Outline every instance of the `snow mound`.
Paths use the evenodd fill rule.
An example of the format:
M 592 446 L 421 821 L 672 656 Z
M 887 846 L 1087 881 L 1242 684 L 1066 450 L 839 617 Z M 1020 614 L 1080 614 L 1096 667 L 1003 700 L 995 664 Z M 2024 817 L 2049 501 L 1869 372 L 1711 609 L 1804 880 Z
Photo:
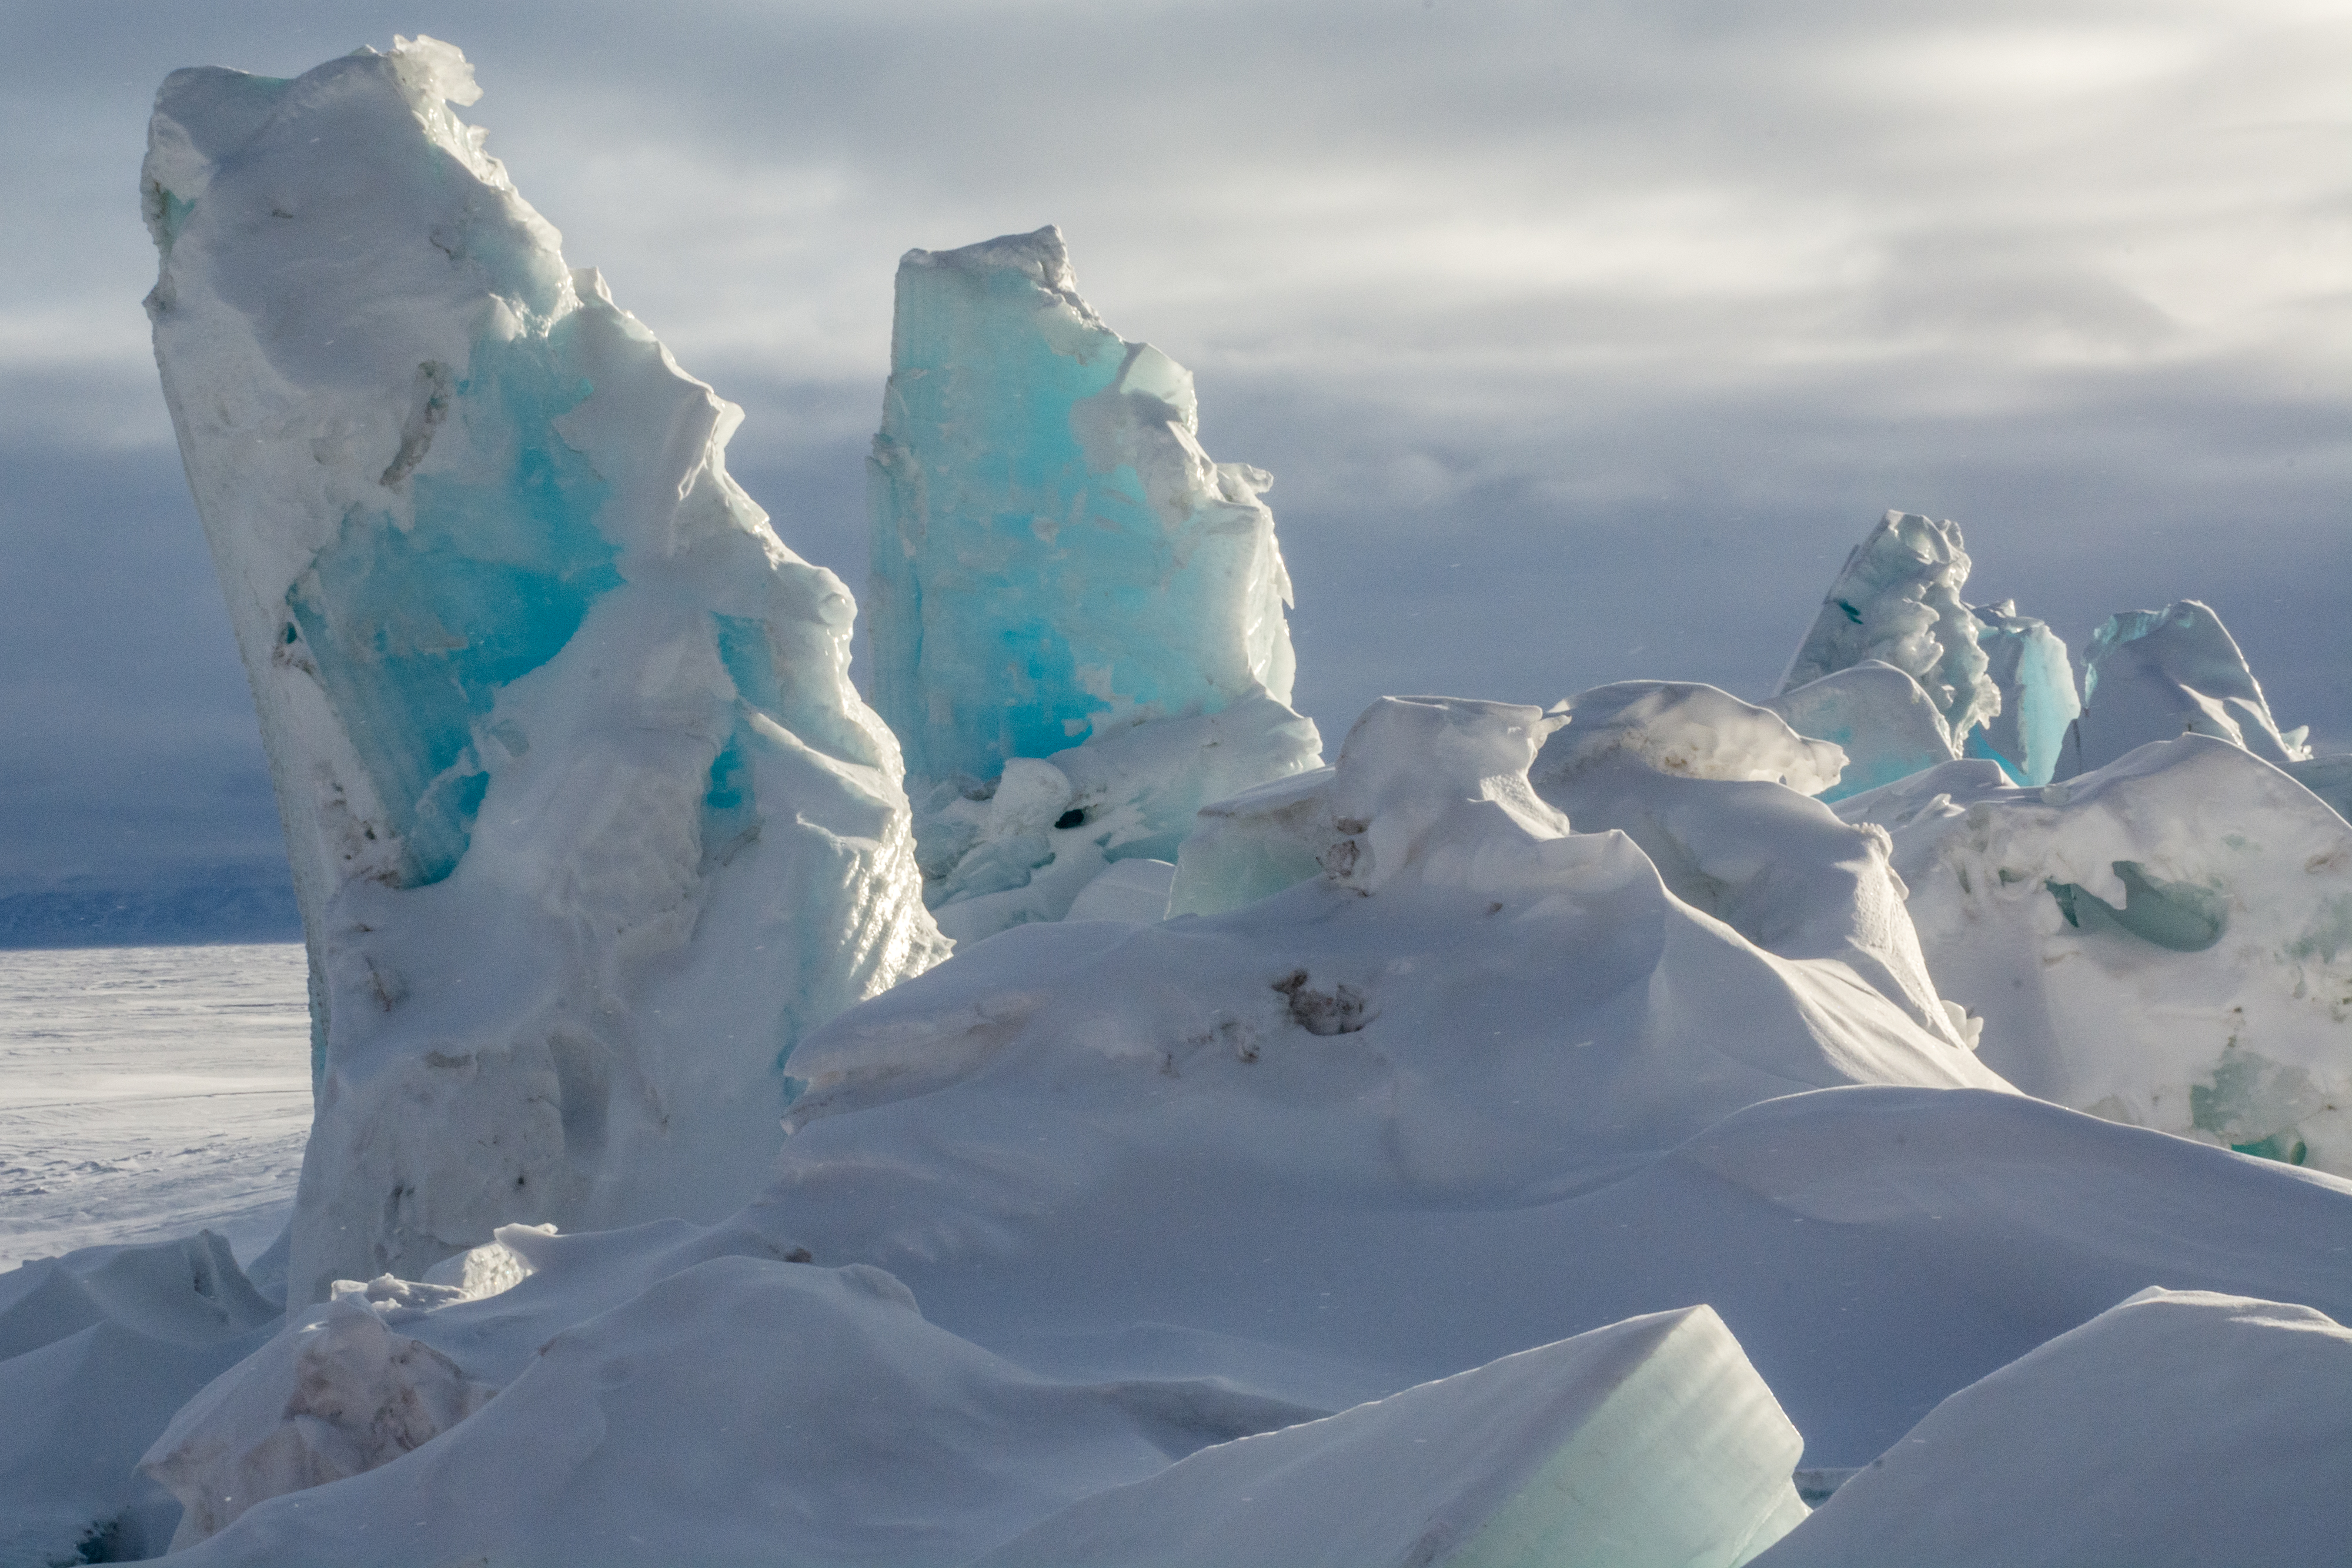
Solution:
M 1989 658 L 1988 674 L 2000 695 L 2000 711 L 1966 737 L 1967 754 L 1997 761 L 2015 783 L 2040 786 L 2054 778 L 2071 727 L 2082 709 L 2065 643 L 2041 620 L 2017 615 L 2013 600 L 1988 607 L 1973 607 L 1979 639 Z
M 1971 567 L 1958 524 L 1891 509 L 1866 538 L 1853 550 L 1829 591 L 1814 623 L 1797 649 L 1778 689 L 1780 695 L 1868 660 L 1885 662 L 1918 682 L 1953 737 L 1963 737 L 2000 712 L 2001 695 L 1989 674 L 1990 660 L 1979 644 L 1978 622 L 1958 596 Z
M 254 1289 L 222 1240 L 208 1231 L 189 1238 L 142 1245 L 100 1246 L 26 1263 L 0 1277 L 0 1408 L 9 1415 L 0 1425 L 0 1563 L 122 1561 L 163 1553 L 179 1508 L 169 1495 L 132 1469 L 139 1456 L 184 1401 L 266 1338 L 278 1314 Z
M 174 72 L 159 93 L 142 187 L 162 269 L 149 303 L 163 382 L 259 709 L 311 954 L 317 1117 L 298 1199 L 289 1285 L 297 1302 L 316 1299 L 337 1276 L 415 1275 L 510 1220 L 608 1226 L 669 1212 L 713 1218 L 758 1186 L 790 1091 L 779 1063 L 805 1028 L 936 960 L 945 950 L 920 903 L 897 744 L 847 682 L 853 601 L 834 575 L 794 558 L 726 471 L 723 451 L 741 413 L 685 373 L 592 272 L 567 268 L 551 230 L 448 106 L 478 96 L 457 50 L 425 38 L 336 59 L 290 81 L 211 68 Z
M 2336 1561 L 2352 1527 L 2352 1501 L 2342 1482 L 2352 1467 L 2352 1332 L 2311 1308 L 2221 1294 L 2150 1288 L 1951 1396 L 1761 1559 L 1770 1568 L 1864 1568 L 2001 1563 L 2006 1568 L 2082 1568 L 2084 1564 Z
M 2281 732 L 2238 645 L 2210 607 L 2190 599 L 2158 609 L 2115 613 L 2095 634 L 2086 657 L 2084 699 L 2069 773 L 2102 768 L 2145 744 L 2187 734 L 2214 736 L 2277 765 L 2309 760 L 2305 728 Z
M 594 1259 L 587 1270 L 559 1258 L 519 1288 L 536 1301 L 457 1303 L 414 1312 L 403 1327 L 480 1356 L 489 1342 L 512 1346 L 519 1312 L 542 1335 L 507 1387 L 436 1437 L 361 1473 L 255 1504 L 184 1557 L 188 1563 L 413 1564 L 482 1558 L 519 1565 L 611 1562 L 620 1542 L 644 1543 L 624 1555 L 666 1562 L 958 1565 L 1082 1496 L 1141 1479 L 1192 1448 L 1320 1413 L 1224 1396 L 1215 1385 L 1078 1385 L 1043 1379 L 926 1322 L 904 1285 L 871 1267 L 828 1269 L 726 1252 L 723 1232 L 679 1248 L 677 1228 L 584 1239 Z M 600 1312 L 583 1274 L 599 1270 L 652 1281 Z M 250 1363 L 234 1398 L 259 1400 L 283 1378 Z M 339 1308 L 354 1326 L 374 1315 L 353 1301 Z
M 1753 706 L 1713 686 L 1689 683 L 1629 681 L 1592 688 L 1570 698 L 1550 711 L 1568 715 L 1569 727 L 1546 742 L 1538 775 L 1556 780 L 1610 754 L 1624 753 L 1659 772 L 1692 779 L 1773 781 L 1804 795 L 1818 795 L 1837 783 L 1848 759 L 1838 746 L 1805 737 L 1776 708 Z
M 1152 346 L 1120 340 L 1078 295 L 1060 231 L 1050 227 L 947 252 L 909 251 L 898 267 L 891 375 L 869 470 L 874 576 L 870 598 L 876 705 L 905 744 L 932 906 L 993 898 L 950 919 L 966 939 L 1028 920 L 1057 919 L 1103 858 L 1171 858 L 1200 805 L 1321 761 L 1315 726 L 1288 708 L 1295 663 L 1284 613 L 1291 596 L 1260 469 L 1211 461 L 1200 446 L 1192 376 Z M 1003 840 L 969 808 L 1018 758 L 1049 759 L 1071 779 L 1075 811 L 1089 814 L 1083 838 Z M 1026 899 L 1009 898 L 1033 873 L 1044 886 Z
M 1982 1058 L 2026 1092 L 2109 1118 L 2347 1175 L 2352 1171 L 2352 826 L 2281 771 L 2225 740 L 2192 735 L 2142 747 L 2102 769 L 2035 790 L 2012 787 L 1991 762 L 1959 761 L 1839 805 L 1841 816 L 1890 830 L 1914 926 L 1938 992 L 1983 1015 Z
M 1202 1450 L 1148 1480 L 1090 1496 L 986 1557 L 975 1568 L 1475 1568 L 1600 1559 L 1625 1568 L 1735 1568 L 1805 1517 L 1789 1478 L 1802 1443 L 1717 1314 L 1703 1306 L 1643 1317 L 1526 1352 L 1313 1422 Z
M 1901 669 L 1873 658 L 1783 692 L 1765 705 L 1798 734 L 1839 747 L 1848 761 L 1843 776 L 1817 793 L 1824 800 L 1836 800 L 1898 779 L 1958 756 L 1943 716 L 1916 680 Z

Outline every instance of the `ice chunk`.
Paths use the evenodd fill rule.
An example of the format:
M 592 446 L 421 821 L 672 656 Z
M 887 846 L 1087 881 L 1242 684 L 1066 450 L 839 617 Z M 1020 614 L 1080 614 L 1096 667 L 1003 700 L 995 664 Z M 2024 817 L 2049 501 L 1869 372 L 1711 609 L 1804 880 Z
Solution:
M 2146 743 L 2188 733 L 2216 737 L 2277 765 L 2310 759 L 2305 729 L 2281 732 L 2235 641 L 2209 606 L 2191 599 L 2156 611 L 2127 611 L 2112 615 L 2095 634 L 2086 656 L 2083 709 L 2075 728 L 2075 740 L 2063 769 L 2069 774 L 2100 768 Z
M 159 93 L 142 190 L 163 266 L 149 304 L 164 389 L 261 715 L 311 954 L 318 1112 L 297 1206 L 289 1288 L 301 1303 L 338 1277 L 415 1276 L 509 1221 L 612 1224 L 669 1212 L 716 1216 L 758 1184 L 791 1091 L 781 1063 L 804 1029 L 942 955 L 919 898 L 896 742 L 847 683 L 852 601 L 836 578 L 793 557 L 724 467 L 739 411 L 688 375 L 591 272 L 567 269 L 550 229 L 448 105 L 475 92 L 462 56 L 427 38 L 340 58 L 290 81 L 209 68 L 174 73 Z
M 991 1553 L 974 1568 L 1520 1568 L 1591 1560 L 1630 1568 L 1736 1568 L 1783 1535 L 1807 1514 L 1790 1480 L 1802 1442 L 1717 1315 L 1706 1306 L 1643 1317 L 1537 1348 L 1313 1422 L 1202 1450 L 1152 1479 L 1089 1497 Z
M 1013 758 L 1047 758 L 1107 792 L 1100 808 L 1133 813 L 1113 836 L 1087 835 L 1108 858 L 1171 858 L 1200 805 L 1321 761 L 1315 727 L 1287 707 L 1295 665 L 1284 613 L 1291 595 L 1259 469 L 1212 463 L 1199 445 L 1192 375 L 1150 345 L 1123 341 L 1077 295 L 1060 232 L 1050 227 L 948 252 L 910 251 L 899 266 L 891 376 L 869 470 L 874 574 L 870 605 L 876 704 L 906 745 L 933 906 L 1013 891 L 1054 864 L 1036 897 L 960 915 L 957 934 L 975 936 L 1023 920 L 1056 918 L 1096 869 L 1077 843 L 993 848 L 955 800 L 980 797 Z M 1191 720 L 1180 734 L 1154 734 L 1171 722 Z
M 1838 745 L 1806 737 L 1784 719 L 1776 704 L 1758 708 L 1712 686 L 1696 684 L 1631 680 L 1580 692 L 1551 711 L 1569 715 L 1569 727 L 1545 743 L 1541 771 L 1555 781 L 1609 755 L 1626 754 L 1655 771 L 1677 778 L 1774 781 L 1805 795 L 1818 795 L 1838 783 L 1848 761 Z
M 1320 754 L 1313 724 L 1260 695 L 1217 713 L 1116 728 L 1045 759 L 1013 758 L 992 785 L 959 781 L 933 787 L 918 825 L 924 834 L 925 894 L 943 931 L 959 941 L 976 940 L 1019 923 L 1065 918 L 1074 898 L 1111 865 L 1131 859 L 1172 860 L 1201 806 L 1264 779 L 1291 774 Z
M 1839 805 L 1840 815 L 1890 829 L 1911 916 L 1937 990 L 1982 1015 L 1984 1060 L 2027 1092 L 2115 1119 L 2352 1176 L 2352 826 L 2283 773 L 2228 742 L 2195 734 L 2144 747 L 2095 772 L 2035 790 L 2013 787 L 1990 761 L 1959 761 Z
M 2016 783 L 2039 786 L 2054 777 L 2070 727 L 2082 710 L 2065 643 L 2042 621 L 2016 614 L 2012 600 L 1993 606 L 1974 608 L 1979 642 L 1989 659 L 1988 674 L 2000 693 L 2000 711 L 1965 738 L 1968 755 L 1995 759 Z
M 1760 1560 L 1770 1568 L 1876 1568 L 1882 1564 L 2077 1568 L 2091 1563 L 2317 1563 L 2339 1559 L 2352 1526 L 2352 1500 L 2342 1483 L 2352 1458 L 2352 1332 L 2312 1308 L 2208 1292 L 2148 1289 L 1949 1397 Z
M 1766 705 L 1800 735 L 1836 745 L 1848 759 L 1843 776 L 1818 794 L 1825 800 L 1837 800 L 1954 758 L 1958 754 L 1944 719 L 1919 684 L 1903 671 L 1874 658 L 1782 693 Z
M 141 1469 L 173 1492 L 185 1509 L 171 1544 L 174 1552 L 215 1534 L 258 1501 L 371 1470 L 413 1450 L 478 1410 L 497 1390 L 467 1378 L 447 1357 L 421 1343 L 389 1331 L 362 1290 L 347 1292 L 214 1382 L 179 1412 L 141 1460 Z
M 1327 766 L 1263 784 L 1201 809 L 1193 831 L 1181 847 L 1170 898 L 1170 915 L 1214 914 L 1249 904 L 1321 873 L 1321 855 L 1333 838 L 1328 794 L 1333 769 Z
M 1977 621 L 1958 597 L 1971 567 L 1958 524 L 1892 510 L 1850 555 L 1779 685 L 1780 695 L 1868 660 L 1882 661 L 1916 680 L 1953 736 L 1961 737 L 1999 713 L 2001 700 L 1979 640 Z

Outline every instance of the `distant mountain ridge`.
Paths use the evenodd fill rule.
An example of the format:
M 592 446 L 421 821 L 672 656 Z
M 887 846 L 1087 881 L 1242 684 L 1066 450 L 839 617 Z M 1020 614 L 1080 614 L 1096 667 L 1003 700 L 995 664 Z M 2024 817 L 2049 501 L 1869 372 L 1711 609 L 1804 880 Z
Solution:
M 134 887 L 100 886 L 80 882 L 29 887 L 0 885 L 0 948 L 209 945 L 300 940 L 302 933 L 290 879 L 283 864 L 265 867 L 246 865 L 220 868 L 213 874 L 174 885 Z

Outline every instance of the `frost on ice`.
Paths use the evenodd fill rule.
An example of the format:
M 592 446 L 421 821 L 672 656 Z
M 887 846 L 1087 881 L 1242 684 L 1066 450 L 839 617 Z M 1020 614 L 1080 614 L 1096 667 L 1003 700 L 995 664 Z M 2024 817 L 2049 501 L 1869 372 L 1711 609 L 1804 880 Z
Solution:
M 669 1212 L 714 1216 L 757 1185 L 790 1091 L 781 1064 L 804 1029 L 935 960 L 944 949 L 920 904 L 896 742 L 847 684 L 852 600 L 836 579 L 786 550 L 723 465 L 740 412 L 688 375 L 591 272 L 566 268 L 557 237 L 448 107 L 478 95 L 457 50 L 426 38 L 335 60 L 291 81 L 209 68 L 175 72 L 159 94 L 142 186 L 162 271 L 149 303 L 164 388 L 260 712 L 311 952 L 319 1104 L 293 1229 L 293 1299 L 316 1299 L 332 1278 L 416 1273 L 511 1220 L 611 1225 Z
M 874 578 L 869 604 L 876 705 L 903 742 L 930 901 L 950 935 L 970 938 L 1030 920 L 1059 918 L 1106 859 L 1171 858 L 1201 805 L 1320 762 L 1316 727 L 1288 707 L 1295 663 L 1284 613 L 1291 593 L 1257 468 L 1212 462 L 1200 447 L 1192 375 L 1151 345 L 1121 340 L 1077 294 L 1060 233 L 1051 227 L 947 252 L 910 251 L 898 267 L 892 370 L 869 472 Z

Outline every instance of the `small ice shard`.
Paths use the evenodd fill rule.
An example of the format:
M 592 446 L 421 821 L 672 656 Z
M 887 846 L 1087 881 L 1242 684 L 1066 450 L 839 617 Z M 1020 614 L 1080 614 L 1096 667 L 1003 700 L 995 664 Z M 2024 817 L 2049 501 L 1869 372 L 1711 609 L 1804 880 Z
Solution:
M 1890 831 L 1910 916 L 1937 991 L 1982 1015 L 1984 1061 L 2026 1092 L 2107 1118 L 2352 1176 L 2352 1037 L 2344 1018 L 2352 991 L 2352 825 L 2283 772 L 2224 740 L 2195 734 L 2144 746 L 2100 770 L 2034 789 L 2012 786 L 1992 761 L 1964 759 L 1838 804 L 1840 816 Z
M 2209 606 L 2189 599 L 2160 609 L 2116 612 L 2095 633 L 2086 656 L 2083 707 L 2064 768 L 2069 774 L 2097 769 L 2147 743 L 2188 733 L 2217 737 L 2279 766 L 2310 759 L 2305 729 L 2281 731 L 2236 642 Z
M 715 1217 L 758 1186 L 792 1092 L 781 1064 L 803 1030 L 940 957 L 945 947 L 920 905 L 897 743 L 847 682 L 853 601 L 835 577 L 793 556 L 726 470 L 723 448 L 740 418 L 558 250 L 558 238 L 449 107 L 479 96 L 457 49 L 425 37 L 336 59 L 292 81 L 210 68 L 174 72 L 159 93 L 142 189 L 162 268 L 149 304 L 163 387 L 257 700 L 311 955 L 318 1109 L 294 1219 L 289 1299 L 314 1301 L 335 1277 L 415 1276 L 511 1221 L 611 1226 L 670 1213 Z
M 1788 722 L 1777 703 L 1758 708 L 1712 686 L 1687 683 L 1630 681 L 1596 687 L 1576 695 L 1551 711 L 1569 715 L 1569 727 L 1544 743 L 1543 769 L 1555 780 L 1608 756 L 1629 755 L 1654 771 L 1682 778 L 1777 782 L 1805 795 L 1819 795 L 1838 784 L 1849 763 L 1839 745 L 1809 737 Z
M 1869 659 L 1781 693 L 1765 705 L 1801 735 L 1836 745 L 1846 756 L 1845 772 L 1829 787 L 1817 792 L 1823 800 L 1841 800 L 1955 758 L 1958 754 L 1943 716 L 1916 680 L 1904 671 L 1877 659 Z
M 2313 1308 L 2203 1291 L 2149 1288 L 1945 1399 L 1902 1440 L 1844 1482 L 1822 1508 L 1758 1561 L 1760 1568 L 1938 1568 L 1998 1563 L 2007 1568 L 2078 1568 L 2089 1564 L 2338 1562 L 2352 1533 L 2352 1497 L 2342 1483 L 2352 1460 L 2352 1332 Z
M 1996 760 L 2017 784 L 2044 785 L 2054 776 L 2070 727 L 2082 711 L 2066 645 L 2042 621 L 2016 614 L 2013 600 L 1988 607 L 1973 607 L 1979 641 L 1989 658 L 1989 675 L 2000 693 L 2000 711 L 1966 737 L 1966 754 Z
M 910 251 L 898 267 L 892 371 L 869 470 L 874 575 L 869 604 L 876 705 L 903 741 L 934 908 L 1048 881 L 1036 896 L 964 912 L 950 927 L 968 937 L 1025 920 L 1056 919 L 1103 858 L 1171 858 L 1201 804 L 1319 763 L 1320 737 L 1288 705 L 1295 663 L 1284 614 L 1291 595 L 1259 469 L 1210 461 L 1199 444 L 1192 375 L 1155 348 L 1120 340 L 1077 294 L 1060 233 L 1052 227 L 949 252 Z M 1014 759 L 1051 760 L 1125 823 L 1076 840 L 1003 845 L 958 801 L 982 801 Z
M 461 1422 L 487 1403 L 497 1390 L 469 1379 L 447 1357 L 425 1344 L 391 1331 L 367 1302 L 363 1288 L 357 1293 L 341 1293 L 331 1306 L 216 1380 L 183 1407 L 141 1460 L 140 1468 L 178 1497 L 185 1510 L 170 1546 L 175 1552 L 217 1533 L 259 1500 L 355 1476 L 390 1462 Z
M 1321 873 L 1321 855 L 1332 838 L 1328 794 L 1334 769 L 1327 766 L 1267 782 L 1202 808 L 1181 848 L 1170 896 L 1169 915 L 1214 914 L 1253 904 Z
M 1314 1421 L 1202 1449 L 1153 1478 L 1087 1498 L 982 1559 L 975 1568 L 1503 1568 L 1590 1562 L 1622 1568 L 1738 1568 L 1807 1517 L 1790 1479 L 1803 1442 L 1715 1311 L 1701 1306 L 1643 1316 L 1516 1354 Z
M 1958 597 L 1970 568 L 1960 528 L 1953 523 L 1892 510 L 1849 556 L 1778 687 L 1780 695 L 1868 660 L 1883 661 L 1917 681 L 1953 736 L 1961 737 L 1999 713 L 2002 702 L 1979 642 L 1977 621 Z

